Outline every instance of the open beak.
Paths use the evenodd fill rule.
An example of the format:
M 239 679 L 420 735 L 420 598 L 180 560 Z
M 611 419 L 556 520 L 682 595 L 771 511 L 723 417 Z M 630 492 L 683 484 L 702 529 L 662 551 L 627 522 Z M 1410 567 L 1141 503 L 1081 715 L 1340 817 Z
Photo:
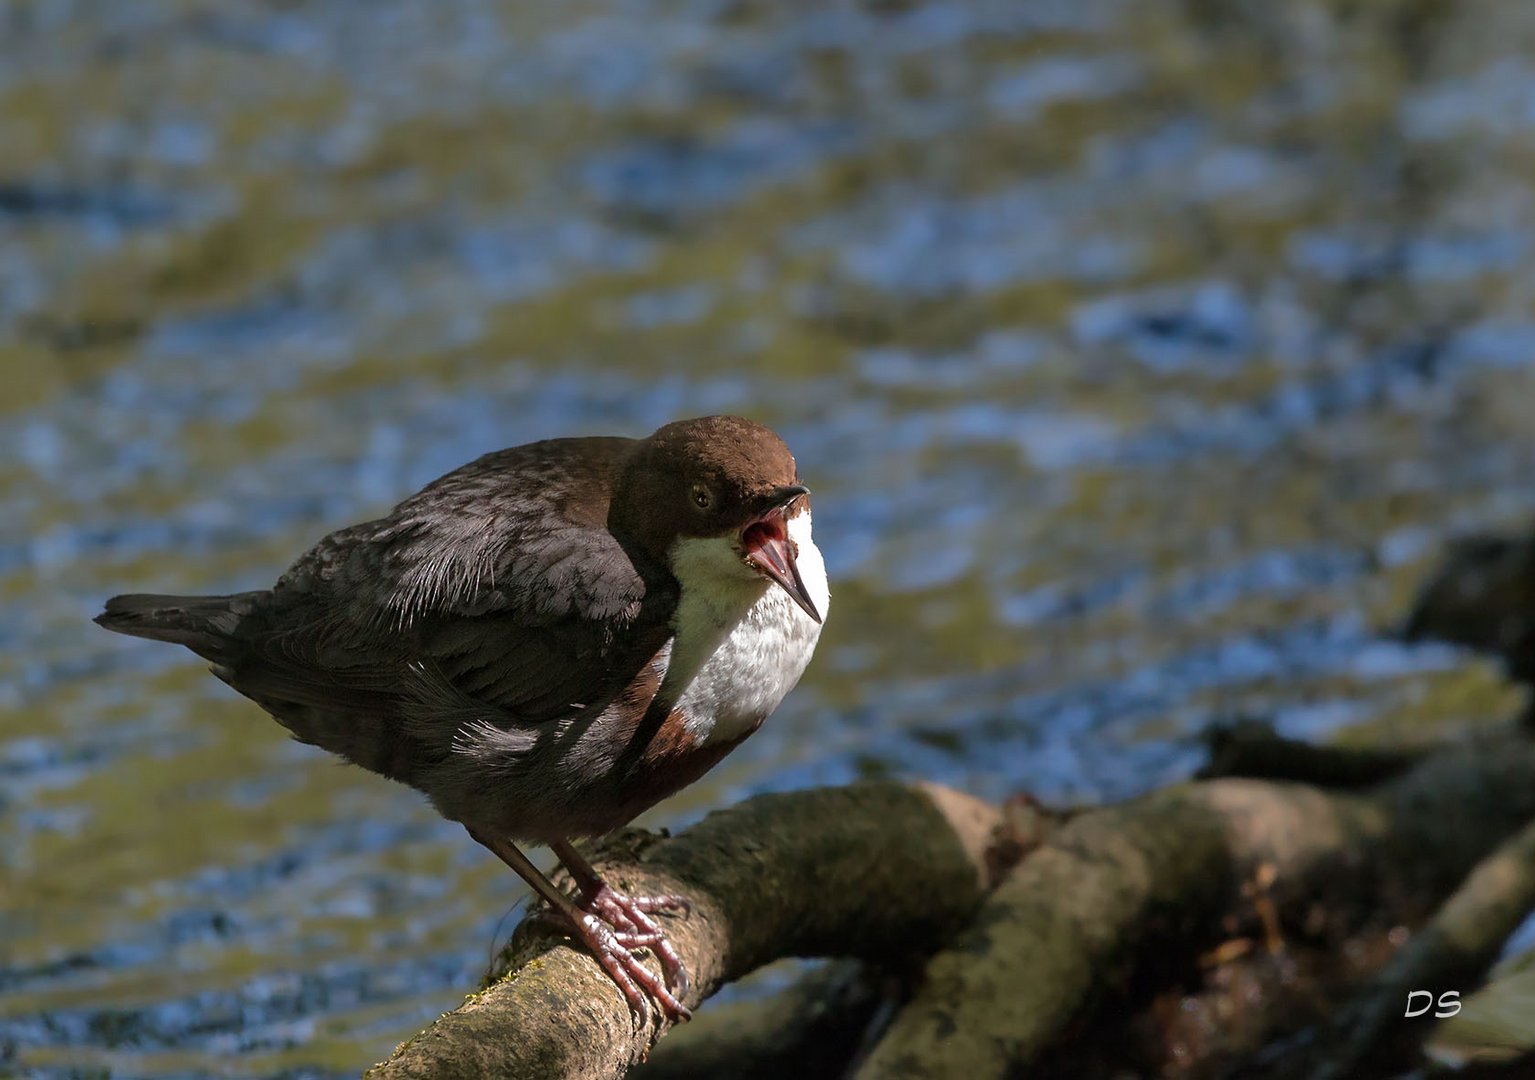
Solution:
M 822 620 L 807 592 L 796 563 L 797 547 L 787 535 L 785 509 L 795 499 L 810 492 L 807 487 L 795 484 L 776 488 L 765 500 L 765 512 L 742 532 L 743 553 L 748 564 L 778 585 L 818 624 Z

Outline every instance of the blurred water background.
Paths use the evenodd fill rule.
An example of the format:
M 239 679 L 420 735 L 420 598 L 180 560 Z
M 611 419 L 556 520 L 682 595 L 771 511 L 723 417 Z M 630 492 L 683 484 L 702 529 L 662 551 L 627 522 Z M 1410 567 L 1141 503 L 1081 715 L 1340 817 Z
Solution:
M 474 986 L 521 883 L 412 793 L 300 746 L 182 650 L 110 636 L 87 621 L 111 592 L 264 588 L 300 549 L 483 451 L 575 432 L 641 434 L 676 416 L 740 410 L 784 433 L 816 494 L 817 536 L 833 571 L 835 606 L 812 671 L 765 728 L 704 780 L 645 819 L 674 827 L 749 793 L 887 774 L 930 777 L 994 798 L 1025 788 L 1048 800 L 1118 799 L 1186 775 L 1200 760 L 1196 733 L 1223 716 L 1265 714 L 1291 734 L 1347 741 L 1427 739 L 1498 720 L 1518 704 L 1494 667 L 1444 647 L 1399 645 L 1390 632 L 1448 536 L 1526 524 L 1535 505 L 1535 6 L 1508 2 L 1003 0 L 810 4 L 739 0 L 315 0 L 9 0 L 0 9 L 0 1071 L 40 1076 L 353 1075 Z

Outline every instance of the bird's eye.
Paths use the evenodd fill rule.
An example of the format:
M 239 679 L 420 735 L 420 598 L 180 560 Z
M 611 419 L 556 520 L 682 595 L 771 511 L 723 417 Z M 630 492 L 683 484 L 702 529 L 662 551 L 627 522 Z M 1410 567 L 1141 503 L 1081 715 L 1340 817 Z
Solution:
M 699 509 L 706 510 L 712 506 L 713 496 L 707 487 L 702 484 L 695 484 L 691 490 L 692 500 Z

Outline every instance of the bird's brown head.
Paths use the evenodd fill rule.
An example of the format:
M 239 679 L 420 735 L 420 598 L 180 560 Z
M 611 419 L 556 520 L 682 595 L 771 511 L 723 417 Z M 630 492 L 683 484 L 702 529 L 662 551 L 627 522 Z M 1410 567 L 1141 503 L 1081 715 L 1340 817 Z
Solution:
M 779 585 L 818 623 L 821 617 L 807 593 L 797 565 L 797 545 L 788 532 L 790 521 L 808 509 L 809 490 L 799 482 L 796 462 L 781 438 L 769 428 L 741 417 L 721 415 L 672 422 L 640 442 L 621 473 L 610 508 L 608 525 L 616 533 L 630 536 L 654 557 L 674 566 L 681 541 L 724 540 L 708 549 L 718 552 L 719 571 L 761 576 Z

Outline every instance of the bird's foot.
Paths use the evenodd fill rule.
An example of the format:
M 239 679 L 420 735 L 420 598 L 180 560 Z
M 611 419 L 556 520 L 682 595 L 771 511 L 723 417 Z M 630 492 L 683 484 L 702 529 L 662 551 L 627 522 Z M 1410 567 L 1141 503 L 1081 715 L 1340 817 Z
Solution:
M 653 931 L 616 930 L 602 915 L 586 912 L 581 915 L 574 929 L 600 965 L 618 986 L 641 1028 L 650 1021 L 650 1006 L 646 993 L 656 1002 L 665 1017 L 674 1023 L 691 1019 L 691 1010 L 680 1000 L 687 993 L 687 982 L 680 960 L 659 928 Z M 650 948 L 661 962 L 665 977 L 659 976 L 630 950 L 641 947 Z M 674 991 L 671 984 L 675 975 L 680 977 L 680 983 Z
M 556 840 L 550 845 L 576 882 L 580 898 L 574 901 L 543 874 L 511 841 L 466 824 L 469 834 L 519 874 L 549 906 L 547 912 L 535 912 L 526 922 L 554 922 L 561 931 L 575 933 L 622 992 L 641 1028 L 648 1024 L 651 1007 L 643 991 L 647 991 L 672 1023 L 691 1019 L 691 1012 L 681 1000 L 688 994 L 688 980 L 681 958 L 651 914 L 667 909 L 691 910 L 688 900 L 678 896 L 625 896 L 608 887 L 595 870 L 568 841 Z M 661 964 L 664 980 L 644 965 L 631 950 L 649 948 Z
M 691 903 L 684 897 L 676 895 L 632 896 L 617 892 L 604 883 L 582 897 L 580 905 L 587 913 L 598 916 L 612 928 L 616 940 L 626 949 L 649 948 L 660 962 L 670 991 L 678 999 L 687 996 L 689 981 L 683 961 L 670 942 L 662 926 L 652 916 L 655 912 L 676 910 L 685 913 L 691 912 Z
M 652 913 L 669 910 L 691 910 L 691 904 L 681 896 L 626 896 L 603 883 L 572 903 L 575 909 L 568 914 L 557 909 L 534 913 L 529 920 L 577 936 L 622 992 L 640 1026 L 646 1025 L 650 1016 L 649 993 L 672 1023 L 690 1020 L 692 1011 L 681 1001 L 688 993 L 689 981 L 683 962 Z M 632 953 L 640 949 L 650 949 L 660 962 L 664 980 Z

